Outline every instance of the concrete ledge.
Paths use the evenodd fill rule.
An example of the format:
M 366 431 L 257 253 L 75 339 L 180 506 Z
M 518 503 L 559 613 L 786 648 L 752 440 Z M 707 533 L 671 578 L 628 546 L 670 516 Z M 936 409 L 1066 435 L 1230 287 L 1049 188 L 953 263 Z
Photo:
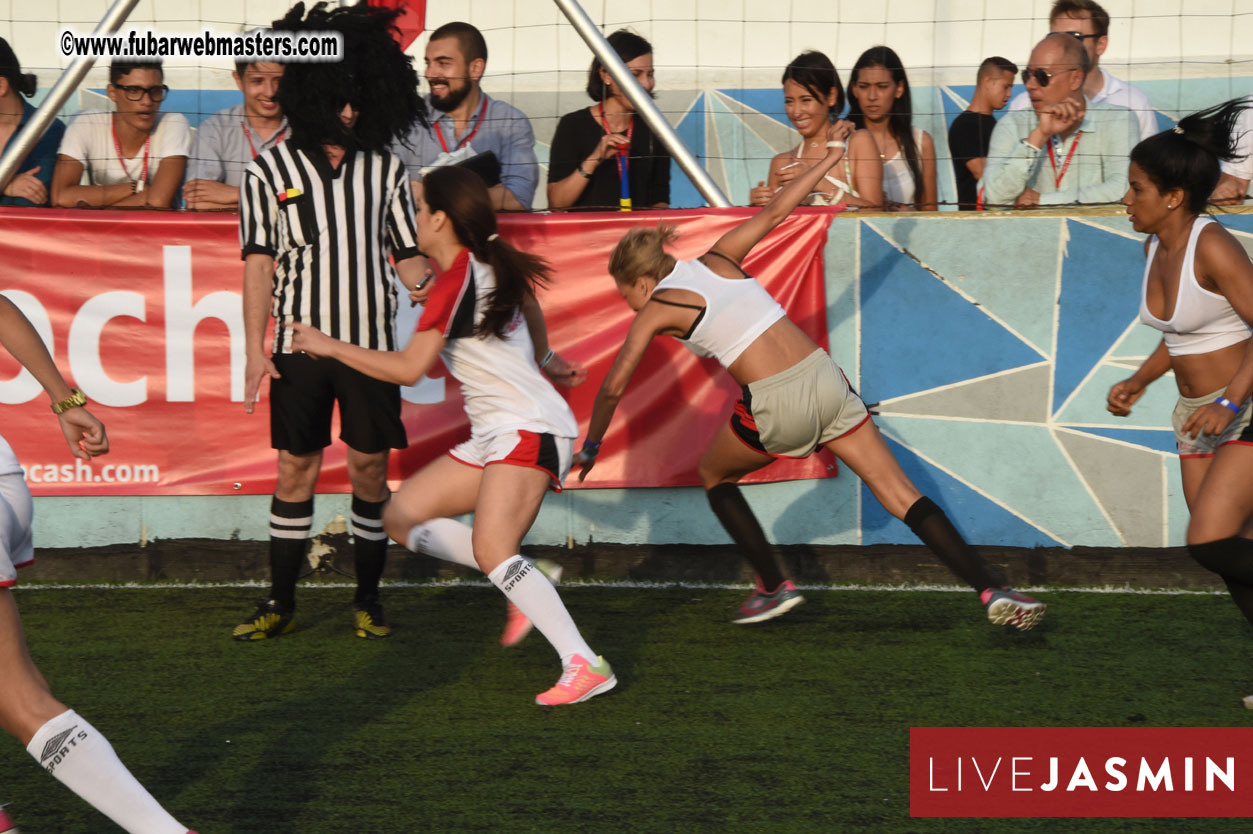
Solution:
M 154 541 L 145 547 L 118 545 L 99 548 L 39 549 L 34 565 L 20 572 L 20 582 L 125 582 L 144 581 L 221 582 L 268 579 L 268 546 L 266 542 L 189 539 Z M 979 547 L 979 552 L 1018 586 L 1222 589 L 1218 578 L 1194 563 L 1183 548 L 1111 548 L 1039 549 Z M 748 568 L 731 546 L 594 544 L 573 547 L 527 547 L 527 553 L 561 562 L 569 579 L 630 579 L 640 581 L 751 582 Z M 789 574 L 799 582 L 839 584 L 954 584 L 955 579 L 923 546 L 790 546 L 777 549 Z M 466 570 L 392 546 L 385 576 L 392 579 L 420 580 L 470 575 Z M 342 579 L 352 572 L 352 552 L 346 536 L 334 535 L 313 540 L 325 568 L 310 578 Z

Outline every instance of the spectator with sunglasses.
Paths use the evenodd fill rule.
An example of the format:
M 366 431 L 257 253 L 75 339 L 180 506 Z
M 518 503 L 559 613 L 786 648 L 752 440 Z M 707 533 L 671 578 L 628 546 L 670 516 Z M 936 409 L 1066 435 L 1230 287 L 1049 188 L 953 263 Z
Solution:
M 1139 128 L 1135 117 L 1127 108 L 1093 104 L 1081 91 L 1090 67 L 1087 54 L 1079 41 L 1061 32 L 1046 36 L 1033 50 L 1022 76 L 1034 110 L 1011 112 L 999 121 L 991 136 L 986 165 L 979 183 L 978 201 L 983 205 L 1012 205 L 1018 209 L 1049 205 L 1114 203 L 1122 199 L 1128 187 L 1125 159 L 1138 140 Z
M 82 111 L 71 120 L 61 144 L 52 183 L 52 204 L 62 207 L 171 207 L 179 190 L 191 145 L 191 129 L 181 113 L 162 113 L 159 109 L 170 89 L 163 83 L 163 69 L 159 61 L 131 63 L 115 62 L 110 67 L 107 95 L 116 107 L 113 111 Z
M 1084 81 L 1083 93 L 1094 104 L 1110 105 L 1128 108 L 1136 116 L 1139 127 L 1138 140 L 1150 138 L 1159 131 L 1155 111 L 1148 98 L 1141 90 L 1114 76 L 1098 64 L 1108 45 L 1109 14 L 1102 6 L 1092 0 L 1056 0 L 1050 12 L 1050 32 L 1067 34 L 1081 43 L 1089 58 L 1091 68 Z M 1012 100 L 1009 107 L 1010 113 L 1033 107 L 1028 92 L 1022 92 Z

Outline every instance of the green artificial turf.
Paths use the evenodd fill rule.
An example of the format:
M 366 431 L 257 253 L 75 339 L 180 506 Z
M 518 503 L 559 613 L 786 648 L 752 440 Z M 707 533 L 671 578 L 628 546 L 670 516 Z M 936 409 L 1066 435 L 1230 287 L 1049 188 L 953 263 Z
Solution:
M 252 608 L 257 591 L 234 589 L 17 590 L 31 651 L 58 696 L 107 735 L 125 762 L 177 817 L 203 834 L 553 832 L 1219 832 L 1246 830 L 1237 820 L 933 820 L 909 818 L 908 740 L 909 726 L 1245 726 L 1253 719 L 1240 697 L 1253 691 L 1250 631 L 1224 596 L 1053 593 L 1044 626 L 1027 634 L 988 625 L 973 595 L 941 592 L 807 591 L 808 603 L 779 621 L 744 628 L 726 623 L 744 590 L 566 587 L 562 594 L 592 647 L 610 659 L 621 681 L 614 692 L 574 707 L 540 708 L 531 701 L 561 674 L 556 656 L 537 632 L 514 650 L 497 646 L 504 602 L 492 587 L 385 588 L 385 604 L 397 632 L 390 640 L 366 641 L 352 637 L 349 588 L 305 588 L 293 634 L 253 644 L 234 644 L 228 633 Z M 24 834 L 92 834 L 118 830 L 39 769 L 14 739 L 0 738 L 0 798 Z

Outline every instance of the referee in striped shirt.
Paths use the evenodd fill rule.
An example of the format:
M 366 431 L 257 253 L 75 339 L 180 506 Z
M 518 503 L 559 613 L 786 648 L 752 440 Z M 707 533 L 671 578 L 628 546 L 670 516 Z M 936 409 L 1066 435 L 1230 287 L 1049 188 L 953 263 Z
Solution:
M 304 19 L 301 5 L 273 25 L 276 30 L 339 30 L 345 35 L 343 62 L 290 64 L 276 95 L 291 128 L 291 139 L 257 155 L 246 169 L 241 187 L 240 226 L 244 273 L 244 314 L 246 337 L 245 411 L 252 413 L 262 379 L 270 377 L 271 440 L 278 453 L 277 485 L 270 512 L 271 595 L 233 633 L 234 640 L 251 641 L 281 635 L 292 628 L 295 588 L 312 524 L 314 493 L 325 447 L 330 446 L 332 410 L 337 402 L 352 489 L 352 526 L 357 583 L 353 627 L 358 638 L 389 636 L 378 594 L 388 540 L 382 524 L 389 450 L 406 446 L 398 386 L 376 381 L 335 361 L 292 352 L 288 323 L 301 322 L 364 348 L 395 350 L 396 277 L 414 291 L 427 266 L 418 249 L 413 200 L 404 165 L 385 148 L 426 118 L 412 64 L 392 39 L 387 28 L 397 13 L 360 4 L 349 8 L 314 8 Z M 275 323 L 271 357 L 264 352 L 265 329 L 272 315 Z

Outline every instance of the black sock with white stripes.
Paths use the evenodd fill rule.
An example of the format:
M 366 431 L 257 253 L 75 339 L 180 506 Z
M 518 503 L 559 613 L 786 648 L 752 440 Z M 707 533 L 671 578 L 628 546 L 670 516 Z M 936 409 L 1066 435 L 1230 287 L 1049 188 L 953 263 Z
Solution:
M 270 532 L 270 563 L 272 580 L 271 597 L 288 609 L 294 609 L 295 604 L 294 595 L 301 564 L 304 559 L 312 522 L 313 499 L 300 502 L 289 502 L 273 497 L 271 507 Z
M 1004 585 L 1004 580 L 993 574 L 983 560 L 970 547 L 939 506 L 926 496 L 922 496 L 907 511 L 903 520 L 911 529 L 955 575 L 967 583 L 977 592 Z
M 354 495 L 352 499 L 352 528 L 354 539 L 354 552 L 357 583 L 355 602 L 361 604 L 378 597 L 379 584 L 385 565 L 388 537 L 383 528 L 382 517 L 385 501 L 369 502 Z

